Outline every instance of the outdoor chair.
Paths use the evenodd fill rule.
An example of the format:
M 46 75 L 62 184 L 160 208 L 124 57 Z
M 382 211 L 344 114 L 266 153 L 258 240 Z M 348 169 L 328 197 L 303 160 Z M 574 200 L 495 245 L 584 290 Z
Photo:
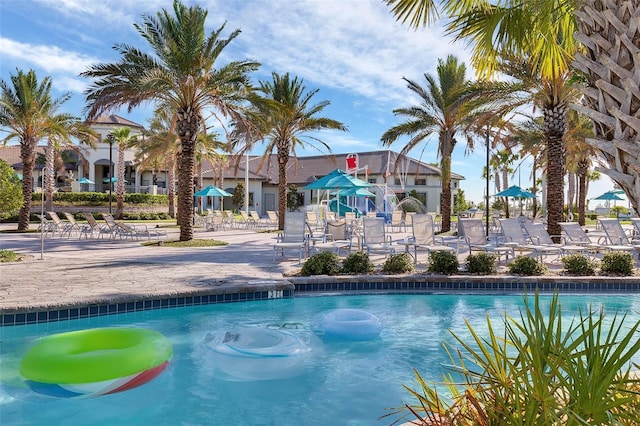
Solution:
M 53 222 L 49 220 L 44 216 L 36 213 L 36 217 L 39 219 L 39 223 L 36 233 L 44 233 L 44 237 L 47 237 L 49 233 L 53 237 L 58 228 L 57 225 Z
M 266 211 L 268 219 L 267 220 L 267 224 L 269 227 L 273 227 L 277 229 L 278 225 L 278 213 L 275 211 Z
M 76 232 L 78 233 L 79 239 L 83 232 L 83 228 L 87 228 L 89 226 L 85 224 L 81 225 L 76 221 L 74 215 L 68 212 L 64 212 L 63 214 L 64 214 L 66 218 L 69 223 L 69 233 Z
M 318 214 L 314 211 L 306 211 L 305 214 L 308 227 L 314 229 L 319 230 L 323 229 L 324 225 L 323 221 L 319 219 Z
M 391 237 L 386 235 L 384 219 L 382 218 L 375 218 L 363 217 L 362 238 L 362 244 L 364 249 L 369 253 L 381 252 L 386 256 L 395 252 L 395 249 L 391 241 Z
M 231 210 L 224 210 L 222 211 L 223 215 L 223 223 L 229 227 L 230 229 L 234 227 L 236 222 L 235 220 L 235 216 Z
M 345 250 L 347 255 L 350 253 L 352 245 L 352 239 L 345 220 L 341 219 L 336 221 L 327 221 L 325 229 L 325 241 L 314 244 L 310 246 L 310 250 L 315 253 L 325 251 L 329 251 L 334 252 L 340 255 L 341 250 Z
M 457 254 L 457 241 L 455 242 L 456 247 L 452 247 L 445 242 L 442 237 L 437 237 L 435 234 L 433 220 L 432 216 L 428 214 L 414 214 L 412 218 L 412 237 L 410 237 L 403 242 L 398 243 L 404 245 L 407 252 L 413 246 L 413 251 L 414 263 L 417 264 L 419 251 L 426 251 L 428 256 L 431 252 L 438 251 L 444 251 Z
M 240 214 L 242 218 L 242 220 L 240 223 L 244 224 L 244 226 L 247 230 L 251 227 L 255 227 L 258 225 L 257 224 L 254 218 L 250 217 L 248 213 L 244 210 L 240 210 Z
M 394 210 L 392 213 L 391 221 L 388 227 L 391 232 L 394 232 L 394 229 L 397 229 L 397 233 L 401 231 L 401 229 L 406 229 L 404 220 L 403 215 L 404 212 L 401 210 Z
M 534 244 L 554 247 L 558 247 L 561 251 L 561 255 L 572 254 L 582 254 L 589 255 L 589 249 L 583 245 L 565 244 L 558 244 L 554 243 L 553 239 L 548 233 L 545 227 L 545 225 L 539 222 L 525 222 L 524 227 L 529 238 Z
M 108 235 L 110 239 L 115 237 L 114 233 L 111 228 L 105 225 L 100 225 L 92 214 L 88 213 L 81 213 L 87 221 L 88 228 L 85 229 L 83 234 L 81 232 L 80 239 L 83 235 L 87 238 L 92 237 L 95 235 L 98 239 L 104 235 Z
M 284 257 L 284 251 L 289 250 L 298 251 L 299 263 L 301 263 L 302 257 L 306 254 L 307 248 L 307 227 L 304 213 L 290 212 L 286 214 L 284 222 L 284 230 L 278 234 L 274 248 L 274 263 L 278 254 Z
M 529 221 L 522 221 L 518 218 L 500 219 L 501 230 L 504 241 L 503 245 L 510 246 L 522 254 L 526 251 L 528 256 L 535 257 L 542 261 L 545 256 L 553 255 L 562 256 L 562 251 L 560 247 L 553 245 L 536 244 L 528 238 L 523 227 L 523 223 L 533 223 Z
M 213 214 L 209 219 L 207 223 L 207 230 L 210 231 L 218 231 L 222 229 L 224 224 L 224 218 L 222 214 Z
M 257 211 L 253 210 L 252 209 L 249 213 L 251 218 L 254 222 L 256 227 L 266 227 L 268 223 L 267 219 L 263 218 L 261 218 Z
M 506 264 L 510 256 L 515 257 L 514 251 L 513 247 L 489 243 L 487 237 L 482 219 L 460 219 L 458 222 L 459 235 L 461 235 L 471 255 L 474 251 L 490 253 L 496 255 L 499 261 L 504 255 Z
M 60 234 L 60 237 L 64 237 L 66 235 L 70 238 L 71 229 L 71 225 L 67 222 L 63 222 L 57 214 L 58 213 L 51 211 L 46 212 L 46 213 L 55 225 L 55 231 L 51 232 L 54 237 L 56 232 Z
M 122 239 L 126 239 L 130 238 L 133 240 L 138 240 L 141 238 L 146 238 L 149 242 L 152 238 L 159 241 L 161 236 L 167 236 L 166 232 L 156 228 L 149 228 L 143 224 L 130 225 L 116 220 L 115 225 L 117 229 L 117 233 L 118 237 Z
M 602 229 L 605 233 L 607 243 L 606 248 L 612 250 L 625 251 L 629 252 L 633 255 L 640 251 L 640 241 L 631 239 L 627 234 L 617 218 L 604 218 L 599 219 Z

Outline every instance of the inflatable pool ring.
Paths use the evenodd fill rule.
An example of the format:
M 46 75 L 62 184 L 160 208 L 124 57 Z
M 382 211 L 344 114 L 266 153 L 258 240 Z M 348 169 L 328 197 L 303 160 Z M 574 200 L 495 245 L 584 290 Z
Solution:
M 56 334 L 42 338 L 26 353 L 21 362 L 20 373 L 30 388 L 36 392 L 51 396 L 66 398 L 99 396 L 125 391 L 144 384 L 159 375 L 166 367 L 172 355 L 172 345 L 166 337 L 153 330 L 133 328 L 99 328 Z
M 223 372 L 228 379 L 242 381 L 255 381 L 288 378 L 299 374 L 303 371 L 305 357 L 309 352 L 309 348 L 301 338 L 295 334 L 284 330 L 253 327 L 242 327 L 225 333 L 217 339 L 213 339 L 206 345 L 212 350 L 216 368 Z
M 316 334 L 325 338 L 343 340 L 362 341 L 375 339 L 379 337 L 382 327 L 379 319 L 374 315 L 366 311 L 358 309 L 336 309 L 323 312 L 317 315 L 312 323 L 311 328 Z

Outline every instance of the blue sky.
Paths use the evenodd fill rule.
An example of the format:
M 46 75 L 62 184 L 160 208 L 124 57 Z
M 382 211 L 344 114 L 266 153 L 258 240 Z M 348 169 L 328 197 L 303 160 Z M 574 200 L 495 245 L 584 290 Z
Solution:
M 232 60 L 251 59 L 261 63 L 261 69 L 254 75 L 255 81 L 269 79 L 272 72 L 290 73 L 303 79 L 307 89 L 319 89 L 313 100 L 331 102 L 324 115 L 344 122 L 349 132 L 323 132 L 320 137 L 330 145 L 335 153 L 363 152 L 381 149 L 380 136 L 398 121 L 391 111 L 395 108 L 413 105 L 415 101 L 401 77 L 424 82 L 423 73 L 435 74 L 436 61 L 452 53 L 468 64 L 469 51 L 460 43 L 455 44 L 443 36 L 440 28 L 414 31 L 397 23 L 381 0 L 204 0 L 197 3 L 209 11 L 206 30 L 212 31 L 227 21 L 225 36 L 235 29 L 242 29 L 241 33 L 225 50 L 220 60 L 222 64 Z M 83 92 L 89 82 L 77 75 L 94 63 L 118 61 L 118 56 L 112 49 L 114 44 L 127 43 L 144 49 L 147 45 L 132 25 L 145 13 L 154 14 L 162 8 L 172 9 L 172 0 L 1 0 L 0 5 L 0 77 L 7 82 L 16 69 L 35 69 L 39 79 L 52 76 L 55 97 L 69 91 L 73 96 L 62 109 L 82 118 L 84 105 Z M 465 146 L 459 143 L 454 153 L 452 170 L 466 178 L 461 185 L 468 200 L 478 202 L 483 199 L 484 181 L 481 177 L 485 157 L 480 143 L 476 151 L 465 156 Z M 411 155 L 426 162 L 436 162 L 437 141 L 433 139 Z M 151 105 L 130 112 L 120 111 L 115 113 L 144 125 L 151 116 Z M 590 186 L 589 198 L 613 188 L 611 182 L 604 178 Z M 522 186 L 529 186 L 530 165 L 526 160 L 519 175 Z M 399 151 L 406 140 L 399 140 L 391 149 Z M 319 154 L 316 149 L 298 154 Z M 517 172 L 511 183 L 519 184 Z M 469 65 L 469 77 L 473 78 L 472 70 Z

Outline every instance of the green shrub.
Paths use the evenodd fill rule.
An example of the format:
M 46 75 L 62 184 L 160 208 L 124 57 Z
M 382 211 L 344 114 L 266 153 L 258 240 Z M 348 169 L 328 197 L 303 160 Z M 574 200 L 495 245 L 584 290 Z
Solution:
M 340 260 L 337 254 L 332 252 L 321 252 L 310 257 L 304 264 L 301 270 L 301 275 L 305 276 L 318 275 L 336 275 L 341 271 Z
M 385 262 L 382 270 L 384 273 L 395 274 L 410 272 L 414 270 L 413 260 L 410 254 L 406 253 L 401 253 L 397 254 L 393 254 L 388 257 Z
M 585 276 L 591 275 L 595 275 L 596 263 L 583 254 L 572 254 L 562 258 L 563 267 L 564 272 L 570 275 Z
M 510 273 L 518 275 L 529 276 L 534 276 L 543 275 L 546 271 L 546 267 L 540 262 L 536 259 L 531 257 L 521 255 L 517 257 L 512 263 L 508 265 L 508 269 Z
M 357 251 L 359 252 L 352 253 L 347 256 L 343 262 L 342 272 L 346 274 L 365 274 L 372 273 L 374 269 L 374 264 L 370 261 L 368 253 Z
M 429 253 L 429 264 L 428 271 L 439 274 L 450 275 L 458 272 L 459 264 L 457 257 L 454 253 L 443 251 L 434 251 Z
M 489 253 L 482 252 L 477 254 L 471 254 L 468 256 L 466 261 L 467 265 L 467 271 L 472 274 L 488 275 L 497 273 L 496 255 Z
M 600 264 L 601 272 L 610 275 L 621 275 L 625 276 L 632 275 L 634 268 L 632 255 L 628 252 L 610 251 L 605 253 Z

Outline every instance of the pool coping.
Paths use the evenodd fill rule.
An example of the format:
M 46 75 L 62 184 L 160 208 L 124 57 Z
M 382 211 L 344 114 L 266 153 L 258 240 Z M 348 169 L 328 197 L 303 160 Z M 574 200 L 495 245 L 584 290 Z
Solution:
M 640 277 L 577 276 L 540 276 L 530 277 L 503 275 L 487 276 L 414 274 L 410 275 L 374 275 L 291 277 L 278 280 L 259 280 L 244 282 L 228 282 L 212 288 L 162 294 L 145 295 L 125 294 L 88 298 L 69 304 L 36 305 L 0 310 L 0 327 L 25 325 L 120 314 L 150 310 L 202 305 L 288 298 L 299 296 L 336 294 L 381 293 L 432 294 L 440 293 L 511 294 L 520 294 L 527 292 L 586 294 L 600 293 L 605 294 L 621 294 L 640 293 Z

